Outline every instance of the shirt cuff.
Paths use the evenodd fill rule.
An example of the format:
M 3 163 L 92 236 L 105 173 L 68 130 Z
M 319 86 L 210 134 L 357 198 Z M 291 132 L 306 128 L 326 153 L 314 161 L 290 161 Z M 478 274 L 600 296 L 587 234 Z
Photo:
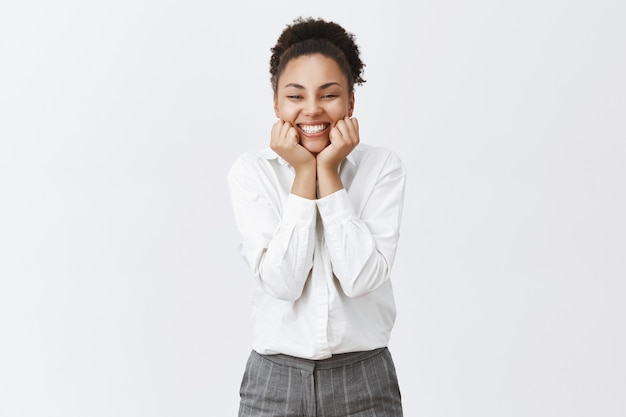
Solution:
M 355 217 L 355 212 L 346 190 L 345 189 L 341 189 L 329 195 L 316 200 L 318 211 L 319 209 L 320 216 L 324 225 L 331 225 L 341 223 L 350 218 Z
M 314 200 L 307 199 L 294 194 L 289 194 L 285 207 L 283 215 L 283 220 L 287 222 L 292 223 L 298 226 L 311 227 L 315 224 L 316 212 L 316 205 Z

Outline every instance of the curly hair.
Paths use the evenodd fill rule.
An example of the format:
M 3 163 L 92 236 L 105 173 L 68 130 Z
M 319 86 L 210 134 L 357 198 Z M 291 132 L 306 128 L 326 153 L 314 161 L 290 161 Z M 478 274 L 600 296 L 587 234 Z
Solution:
M 353 34 L 346 32 L 344 28 L 338 24 L 320 19 L 298 17 L 293 22 L 285 28 L 278 39 L 276 44 L 271 50 L 270 66 L 271 82 L 274 93 L 277 91 L 278 79 L 284 70 L 288 62 L 293 59 L 304 55 L 321 54 L 336 61 L 348 79 L 349 91 L 353 92 L 354 84 L 362 85 L 366 81 L 362 76 L 365 65 L 360 58 L 360 52 Z

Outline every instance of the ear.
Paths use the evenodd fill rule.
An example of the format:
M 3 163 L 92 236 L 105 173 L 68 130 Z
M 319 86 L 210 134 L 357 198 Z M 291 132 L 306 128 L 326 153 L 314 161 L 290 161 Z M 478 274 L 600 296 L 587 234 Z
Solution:
M 355 97 L 353 93 L 350 100 L 348 115 L 350 117 L 352 117 L 353 111 L 354 111 Z
M 276 117 L 280 119 L 279 112 L 277 97 L 275 94 L 273 100 L 274 105 L 274 109 Z

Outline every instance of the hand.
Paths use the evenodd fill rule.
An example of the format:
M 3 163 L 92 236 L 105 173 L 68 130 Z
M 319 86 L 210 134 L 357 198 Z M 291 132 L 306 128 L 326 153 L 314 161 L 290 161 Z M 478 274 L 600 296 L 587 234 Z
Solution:
M 279 119 L 272 127 L 270 144 L 270 148 L 289 163 L 297 170 L 300 167 L 315 162 L 315 157 L 305 148 L 299 142 L 299 136 L 297 130 L 288 122 Z
M 340 164 L 347 156 L 358 144 L 360 140 L 359 135 L 358 119 L 346 116 L 344 119 L 339 120 L 331 130 L 329 137 L 331 143 L 321 152 L 317 156 L 317 163 L 318 171 L 321 169 L 327 169 L 336 172 Z

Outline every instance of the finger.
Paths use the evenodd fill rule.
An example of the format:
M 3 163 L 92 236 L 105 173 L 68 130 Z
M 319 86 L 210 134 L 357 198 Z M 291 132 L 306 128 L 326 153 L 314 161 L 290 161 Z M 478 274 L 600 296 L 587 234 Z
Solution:
M 271 134 L 273 138 L 277 137 L 279 134 L 282 127 L 284 123 L 282 120 L 278 120 L 272 125 Z
M 352 123 L 353 133 L 356 134 L 357 138 L 359 135 L 359 126 L 358 119 L 355 117 L 353 117 L 349 119 Z
M 281 139 L 285 139 L 287 136 L 287 134 L 292 127 L 290 123 L 288 122 L 283 122 L 283 123 L 281 127 L 279 135 Z
M 294 127 L 290 125 L 290 127 L 287 132 L 286 135 L 287 140 L 288 138 L 289 143 L 295 144 L 299 144 L 300 140 L 299 135 L 295 127 Z
M 348 138 L 351 143 L 359 143 L 359 133 L 358 120 L 355 118 L 345 117 L 345 134 Z
M 352 142 L 352 134 L 350 126 L 346 122 L 345 120 L 340 120 L 336 123 L 335 128 L 339 133 L 339 134 L 336 138 L 336 140 L 344 142 Z
M 331 128 L 331 130 L 329 134 L 329 138 L 332 144 L 340 141 L 343 140 L 343 135 L 339 128 L 338 128 L 336 124 L 335 126 Z
M 280 134 L 280 130 L 281 130 L 283 124 L 282 120 L 280 120 L 275 122 L 272 126 L 271 133 L 270 144 L 273 148 L 278 142 Z

